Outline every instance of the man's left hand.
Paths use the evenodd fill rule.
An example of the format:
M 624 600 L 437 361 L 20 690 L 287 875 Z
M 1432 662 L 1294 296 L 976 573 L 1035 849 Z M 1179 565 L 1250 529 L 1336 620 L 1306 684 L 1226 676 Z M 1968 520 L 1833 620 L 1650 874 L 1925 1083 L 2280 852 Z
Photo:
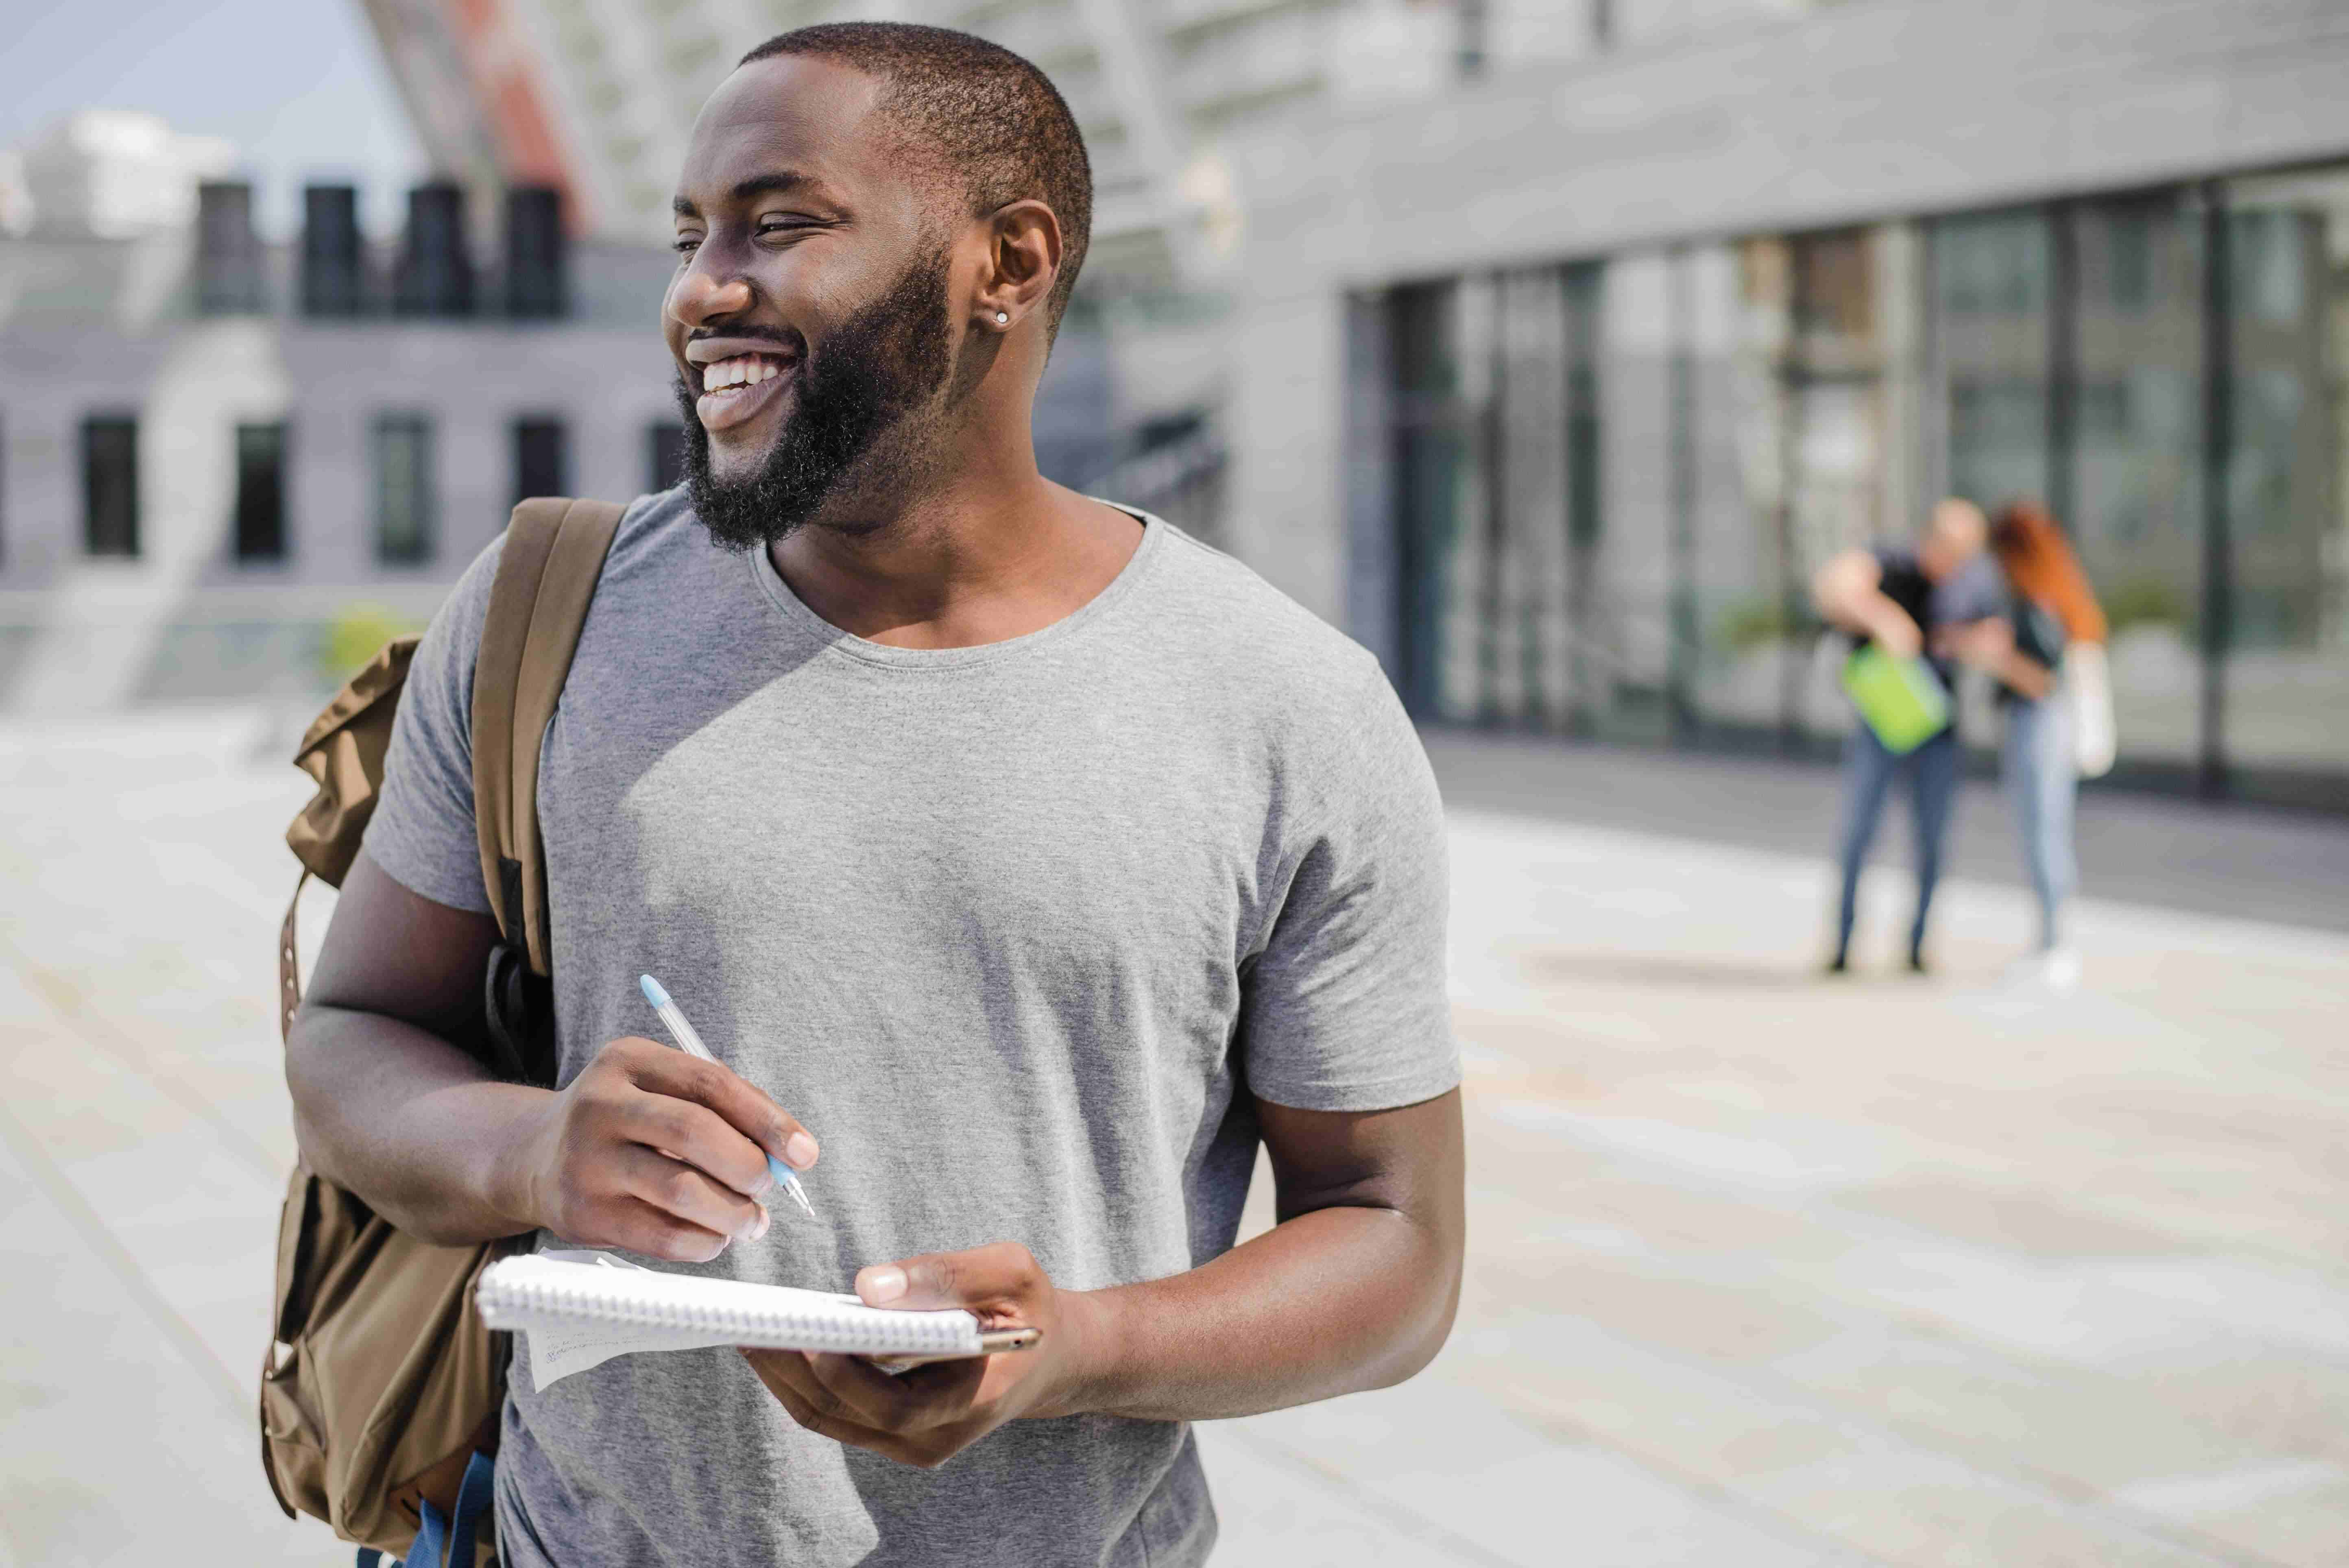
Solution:
M 1027 1326 L 1042 1331 L 1034 1349 L 925 1365 L 893 1377 L 857 1356 L 744 1348 L 741 1353 L 763 1383 L 802 1428 L 908 1464 L 933 1469 L 1009 1419 L 1075 1414 L 1095 1315 L 1082 1293 L 1060 1293 L 1024 1245 L 1000 1243 L 964 1252 L 926 1255 L 864 1269 L 856 1279 L 858 1295 L 870 1306 L 918 1310 L 960 1308 L 973 1312 L 983 1329 Z

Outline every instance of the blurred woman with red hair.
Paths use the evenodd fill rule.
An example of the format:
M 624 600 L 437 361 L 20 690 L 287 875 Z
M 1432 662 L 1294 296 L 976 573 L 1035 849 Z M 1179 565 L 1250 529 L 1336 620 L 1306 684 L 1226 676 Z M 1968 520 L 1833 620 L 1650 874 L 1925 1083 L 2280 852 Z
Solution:
M 2046 669 L 2050 677 L 2034 691 L 2009 683 L 1999 693 L 2008 714 L 2002 768 L 2005 788 L 2016 819 L 2024 862 L 2040 904 L 2041 923 L 2035 965 L 2042 978 L 2061 990 L 2077 984 L 2078 955 L 2063 944 L 2059 922 L 2062 903 L 2077 884 L 2073 821 L 2077 778 L 2106 772 L 2114 758 L 2114 731 L 2104 650 L 2108 624 L 2084 573 L 2054 518 L 2035 501 L 2017 500 L 2002 508 L 1991 530 L 1991 546 L 2012 590 L 2015 651 Z

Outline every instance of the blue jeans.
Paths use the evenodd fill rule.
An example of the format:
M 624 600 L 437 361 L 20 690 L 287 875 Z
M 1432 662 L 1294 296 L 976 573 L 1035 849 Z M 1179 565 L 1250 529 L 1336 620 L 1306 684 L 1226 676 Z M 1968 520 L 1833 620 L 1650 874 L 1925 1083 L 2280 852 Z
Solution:
M 2058 945 L 2060 907 L 2077 883 L 2073 822 L 2076 779 L 2069 714 L 2060 695 L 2037 701 L 2017 699 L 2009 703 L 2002 760 L 2003 783 L 2016 823 L 2024 864 L 2038 901 L 2041 914 L 2040 944 L 2044 951 Z
M 1857 725 L 1847 746 L 1844 811 L 1838 846 L 1841 885 L 1836 954 L 1839 962 L 1847 957 L 1855 920 L 1858 882 L 1894 775 L 1905 772 L 1909 776 L 1916 851 L 1917 903 L 1909 938 L 1911 958 L 1920 956 L 1958 783 L 1960 754 L 1954 728 L 1946 730 L 1903 757 L 1891 754 L 1865 723 Z

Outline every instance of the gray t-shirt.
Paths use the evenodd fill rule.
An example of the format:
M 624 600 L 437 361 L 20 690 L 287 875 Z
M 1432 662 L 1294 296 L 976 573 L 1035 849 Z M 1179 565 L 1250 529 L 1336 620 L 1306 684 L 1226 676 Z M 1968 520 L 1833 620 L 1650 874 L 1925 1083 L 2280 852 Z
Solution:
M 1121 575 L 1079 613 L 1032 634 L 980 647 L 907 651 L 847 635 L 804 607 L 761 554 L 719 551 L 676 490 L 633 505 L 615 542 L 543 751 L 538 797 L 548 861 L 561 1075 L 566 1082 L 613 1037 L 661 1033 L 635 981 L 657 975 L 719 1057 L 806 1122 L 823 1148 L 806 1181 L 819 1219 L 778 1207 L 771 1232 L 696 1271 L 759 1282 L 843 1290 L 860 1265 L 1003 1239 L 1024 1242 L 1060 1285 L 1083 1290 L 1172 1275 L 1231 1246 L 1258 1141 L 1251 1096 L 1313 1110 L 1362 1110 L 1420 1102 L 1459 1080 L 1444 992 L 1445 851 L 1435 786 L 1415 736 L 1374 660 L 1237 563 L 1155 519 Z M 509 1564 L 1120 1565 L 1202 1563 L 1216 1528 L 1194 1444 L 1184 1424 L 1096 1416 L 1010 1424 L 929 1472 L 802 1430 L 730 1349 L 625 1356 L 534 1393 L 519 1344 L 497 1469 L 500 1530 Z M 492 545 L 436 617 L 411 669 L 366 850 L 390 876 L 433 902 L 486 911 L 473 829 L 468 719 L 471 675 L 498 549 Z

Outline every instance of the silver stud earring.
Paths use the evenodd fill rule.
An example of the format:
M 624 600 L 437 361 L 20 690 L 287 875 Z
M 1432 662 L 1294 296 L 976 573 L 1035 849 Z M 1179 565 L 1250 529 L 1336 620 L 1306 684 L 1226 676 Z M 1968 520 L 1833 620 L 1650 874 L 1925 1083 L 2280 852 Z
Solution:
M 995 320 L 999 325 L 1009 324 L 1009 319 L 1008 312 L 997 311 Z

